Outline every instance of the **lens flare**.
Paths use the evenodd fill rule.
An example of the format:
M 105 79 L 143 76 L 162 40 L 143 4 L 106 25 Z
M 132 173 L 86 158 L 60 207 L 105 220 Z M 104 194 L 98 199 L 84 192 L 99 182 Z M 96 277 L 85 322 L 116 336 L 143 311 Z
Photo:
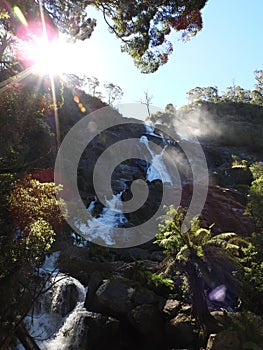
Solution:
M 19 7 L 18 6 L 14 6 L 13 9 L 13 11 L 15 15 L 24 26 L 28 26 L 27 20 L 26 19 L 23 13 Z

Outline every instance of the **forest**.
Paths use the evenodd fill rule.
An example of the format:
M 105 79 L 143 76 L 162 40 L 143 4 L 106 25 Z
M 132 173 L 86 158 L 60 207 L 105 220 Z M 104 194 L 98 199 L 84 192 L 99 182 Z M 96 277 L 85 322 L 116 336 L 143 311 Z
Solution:
M 139 104 L 145 107 L 145 120 L 123 115 L 117 105 L 126 91 L 112 82 L 102 83 L 94 76 L 50 72 L 51 63 L 41 47 L 40 58 L 36 54 L 40 36 L 48 44 L 62 33 L 73 43 L 88 40 L 96 29 L 97 21 L 89 16 L 88 8 L 93 7 L 102 13 L 110 32 L 119 40 L 123 54 L 128 54 L 137 68 L 144 74 L 154 74 L 166 64 L 174 48 L 168 37 L 171 31 L 177 32 L 183 41 L 191 39 L 203 28 L 202 11 L 208 0 L 155 1 L 51 0 L 10 0 L 0 2 L 0 302 L 0 349 L 95 350 L 105 349 L 124 350 L 138 349 L 239 350 L 263 350 L 263 150 L 263 70 L 258 67 L 254 72 L 254 89 L 249 90 L 234 83 L 222 92 L 216 86 L 194 87 L 186 93 L 188 103 L 178 108 L 169 100 L 164 111 L 152 112 L 152 100 L 147 92 Z M 39 64 L 45 71 L 40 74 Z

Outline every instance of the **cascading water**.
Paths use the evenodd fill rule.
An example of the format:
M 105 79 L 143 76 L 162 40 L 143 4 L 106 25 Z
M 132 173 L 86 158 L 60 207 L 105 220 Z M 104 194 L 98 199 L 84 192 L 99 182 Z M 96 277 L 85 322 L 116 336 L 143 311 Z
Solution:
M 164 147 L 161 153 L 157 154 L 150 148 L 149 143 L 147 136 L 143 136 L 140 138 L 140 142 L 144 144 L 148 150 L 152 158 L 151 163 L 152 164 L 148 167 L 147 172 L 146 179 L 150 182 L 154 180 L 159 179 L 164 183 L 169 183 L 171 186 L 173 183 L 166 166 L 163 160 L 163 154 L 165 150 L 166 147 Z
M 123 227 L 128 221 L 122 211 L 122 199 L 121 201 L 122 191 L 121 193 L 116 194 L 109 200 L 105 200 L 106 205 L 98 217 L 90 219 L 87 223 L 83 222 L 76 223 L 76 225 L 81 232 L 83 237 L 89 240 L 92 236 L 92 240 L 100 239 L 107 245 L 112 245 L 116 244 L 112 233 L 116 227 Z M 161 152 L 158 155 L 150 146 L 147 136 L 143 135 L 140 139 L 140 143 L 145 145 L 147 150 L 151 156 L 150 165 L 146 171 L 146 179 L 150 182 L 158 179 L 167 184 L 173 185 L 173 183 L 163 159 L 164 151 L 165 153 L 166 146 L 163 147 Z M 164 136 L 155 134 L 153 127 L 145 125 L 146 133 L 151 135 L 151 137 L 162 139 L 162 145 L 167 145 L 167 141 Z M 88 212 L 92 214 L 94 209 L 96 206 L 97 198 L 94 198 L 87 209 Z M 142 152 L 142 146 L 136 145 L 140 148 L 140 152 Z M 123 236 L 125 236 L 125 232 Z
M 83 329 L 83 321 L 88 312 L 84 307 L 84 303 L 86 294 L 86 289 L 81 283 L 72 277 L 67 276 L 55 269 L 55 265 L 60 253 L 56 252 L 47 257 L 40 271 L 41 276 L 46 280 L 45 288 L 46 292 L 40 296 L 31 315 L 26 316 L 24 320 L 25 325 L 31 335 L 37 343 L 41 350 L 61 350 L 78 349 L 78 344 L 81 338 L 81 334 Z M 24 349 L 20 343 L 16 349 L 20 350 Z
M 116 242 L 112 239 L 111 234 L 112 228 L 121 226 L 127 222 L 126 216 L 122 213 L 122 204 L 121 197 L 122 193 L 119 193 L 115 195 L 109 200 L 105 200 L 106 204 L 98 218 L 93 218 L 89 220 L 88 225 L 82 223 L 78 225 L 79 229 L 82 231 L 83 235 L 88 237 L 92 236 L 93 239 L 100 238 L 107 244 L 112 246 Z M 95 206 L 92 201 L 87 211 L 93 212 L 91 206 Z

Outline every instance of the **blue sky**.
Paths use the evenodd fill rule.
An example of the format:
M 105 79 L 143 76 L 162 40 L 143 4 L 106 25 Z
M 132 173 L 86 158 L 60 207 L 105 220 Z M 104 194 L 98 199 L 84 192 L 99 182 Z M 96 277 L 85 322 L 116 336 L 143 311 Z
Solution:
M 188 42 L 183 43 L 173 34 L 174 51 L 167 64 L 162 67 L 155 73 L 149 75 L 141 74 L 133 64 L 132 59 L 126 54 L 120 52 L 120 41 L 108 32 L 103 20 L 98 18 L 97 26 L 91 38 L 81 44 L 83 54 L 87 63 L 87 68 L 84 73 L 98 77 L 102 84 L 106 82 L 112 82 L 120 86 L 124 92 L 122 103 L 132 103 L 137 102 L 144 96 L 144 90 L 153 95 L 152 104 L 163 109 L 167 103 L 172 103 L 178 107 L 187 103 L 186 92 L 197 86 L 217 86 L 220 93 L 234 83 L 248 89 L 253 89 L 255 82 L 253 73 L 255 69 L 263 69 L 263 29 L 262 25 L 263 11 L 263 0 L 253 0 L 248 4 L 247 0 L 208 0 L 207 4 L 203 10 L 203 30 Z

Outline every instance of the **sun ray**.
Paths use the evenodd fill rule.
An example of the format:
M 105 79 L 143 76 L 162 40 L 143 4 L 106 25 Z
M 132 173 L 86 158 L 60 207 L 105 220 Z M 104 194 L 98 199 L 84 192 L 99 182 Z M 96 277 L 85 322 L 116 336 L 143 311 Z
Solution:
M 57 108 L 57 101 L 55 87 L 54 79 L 54 75 L 50 72 L 49 73 L 49 77 L 50 79 L 52 96 L 54 108 L 54 117 L 55 121 L 56 135 L 57 149 L 59 149 L 60 145 L 60 126 L 58 113 Z M 39 0 L 39 8 L 41 19 L 44 37 L 44 38 L 48 43 L 48 40 L 46 24 L 44 16 L 43 5 L 42 0 Z

